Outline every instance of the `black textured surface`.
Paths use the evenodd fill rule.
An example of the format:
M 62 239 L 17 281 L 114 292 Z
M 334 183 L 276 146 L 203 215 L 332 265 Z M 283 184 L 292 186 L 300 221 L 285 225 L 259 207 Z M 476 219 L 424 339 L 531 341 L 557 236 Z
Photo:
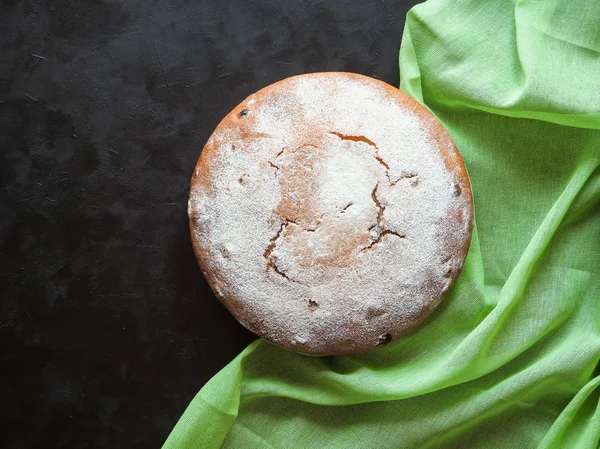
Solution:
M 249 94 L 281 78 L 304 72 L 338 70 L 359 72 L 398 85 L 397 57 L 405 13 L 413 1 L 357 0 L 194 1 L 190 0 L 0 0 L 0 279 L 1 411 L 3 448 L 58 448 L 159 447 L 197 390 L 253 339 L 227 312 L 210 292 L 195 262 L 189 238 L 186 210 L 189 179 L 201 148 L 221 118 Z

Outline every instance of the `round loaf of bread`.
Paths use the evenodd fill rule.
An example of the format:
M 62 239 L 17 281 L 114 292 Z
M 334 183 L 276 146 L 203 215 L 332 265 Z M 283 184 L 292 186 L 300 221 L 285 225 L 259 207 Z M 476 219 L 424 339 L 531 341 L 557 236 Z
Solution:
M 289 78 L 267 87 L 248 97 L 221 121 L 203 149 L 193 175 L 188 210 L 194 250 L 206 278 L 215 293 L 239 322 L 251 331 L 275 343 L 295 351 L 313 354 L 337 354 L 357 352 L 386 344 L 416 327 L 439 303 L 460 273 L 470 242 L 473 215 L 471 190 L 464 164 L 448 132 L 430 112 L 396 88 L 369 77 L 347 73 L 314 73 Z

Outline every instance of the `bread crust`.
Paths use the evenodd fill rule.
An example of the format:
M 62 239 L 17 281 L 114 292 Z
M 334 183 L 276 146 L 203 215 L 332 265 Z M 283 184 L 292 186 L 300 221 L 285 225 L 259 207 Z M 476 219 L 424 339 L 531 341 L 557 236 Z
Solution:
M 223 118 L 202 151 L 191 179 L 189 217 L 193 248 L 203 273 L 216 295 L 236 318 L 251 331 L 273 342 L 295 351 L 312 354 L 344 354 L 364 351 L 376 346 L 382 346 L 414 329 L 434 310 L 459 276 L 469 248 L 473 223 L 473 202 L 470 182 L 462 159 L 452 139 L 441 123 L 428 110 L 406 94 L 381 81 L 352 73 L 330 72 L 308 74 L 285 79 L 266 87 L 244 100 Z M 200 217 L 198 198 L 216 201 L 221 168 L 226 164 L 223 153 L 224 145 L 247 147 L 258 141 L 263 142 L 273 138 L 269 133 L 260 132 L 259 120 L 262 108 L 266 108 L 300 78 L 321 83 L 327 80 L 355 82 L 386 94 L 387 99 L 418 119 L 424 131 L 436 149 L 454 184 L 454 202 L 448 210 L 447 221 L 460 228 L 460 232 L 442 227 L 442 244 L 439 261 L 449 267 L 442 286 L 437 278 L 425 287 L 434 292 L 417 312 L 401 319 L 397 317 L 386 325 L 384 317 L 377 317 L 377 306 L 367 310 L 367 316 L 383 322 L 368 328 L 350 318 L 341 335 L 330 337 L 327 328 L 315 331 L 312 340 L 301 337 L 290 338 L 284 321 L 269 323 L 269 316 L 261 316 L 262 309 L 254 305 L 251 298 L 239 294 L 240 288 L 229 288 L 239 280 L 224 265 L 213 263 L 217 253 L 214 237 L 210 237 L 211 226 Z M 306 247 L 308 231 L 319 226 L 319 209 L 315 204 L 314 170 L 327 155 L 317 149 L 325 147 L 322 129 L 299 117 L 292 120 L 296 131 L 277 158 L 264 161 L 265 171 L 268 161 L 278 177 L 281 199 L 272 211 L 266 211 L 271 228 L 279 232 L 269 236 L 269 242 L 263 254 L 267 271 L 280 282 L 282 292 L 296 282 L 278 267 L 272 252 L 282 235 L 289 240 L 296 263 L 295 269 L 317 272 L 324 266 L 331 272 L 349 270 L 361 265 L 362 251 L 380 243 L 386 232 L 404 238 L 400 233 L 385 229 L 379 220 L 385 220 L 385 205 L 379 204 L 377 184 L 371 195 L 379 208 L 377 226 L 368 231 L 355 231 L 351 227 L 340 237 L 331 253 L 317 257 Z M 377 144 L 365 136 L 331 131 L 328 139 L 340 139 L 348 148 L 369 145 L 377 150 Z M 392 180 L 388 164 L 382 160 L 390 185 L 405 179 Z M 305 303 L 309 313 L 313 311 L 310 298 L 297 298 Z M 241 170 L 237 181 L 242 186 L 248 175 Z M 284 159 L 287 164 L 279 166 L 272 162 Z M 345 310 L 342 306 L 339 313 L 355 313 Z

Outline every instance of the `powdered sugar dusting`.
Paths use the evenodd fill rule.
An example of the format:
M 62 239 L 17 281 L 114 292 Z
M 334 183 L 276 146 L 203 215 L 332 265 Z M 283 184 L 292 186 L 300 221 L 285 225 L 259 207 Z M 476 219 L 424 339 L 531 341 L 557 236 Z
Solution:
M 417 324 L 426 312 L 434 307 L 463 262 L 462 255 L 448 254 L 448 247 L 458 247 L 470 238 L 470 210 L 456 195 L 457 176 L 443 162 L 440 150 L 421 120 L 377 82 L 360 76 L 326 76 L 315 74 L 291 78 L 249 98 L 237 109 L 249 112 L 219 125 L 205 150 L 210 170 L 203 174 L 211 189 L 196 181 L 192 187 L 189 206 L 194 238 L 204 250 L 199 256 L 213 276 L 212 287 L 246 327 L 278 343 L 303 352 L 322 353 L 364 349 L 384 344 Z M 456 210 L 461 206 L 469 219 L 458 220 Z

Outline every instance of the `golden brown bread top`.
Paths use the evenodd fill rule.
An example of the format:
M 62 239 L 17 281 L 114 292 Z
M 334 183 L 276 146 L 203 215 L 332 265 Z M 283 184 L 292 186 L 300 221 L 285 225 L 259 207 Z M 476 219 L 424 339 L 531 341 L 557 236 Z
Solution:
M 447 132 L 435 117 L 410 97 L 380 81 L 349 73 L 319 73 L 288 78 L 251 95 L 222 120 L 203 150 L 192 178 L 189 211 L 193 244 L 199 263 L 214 291 L 241 323 L 261 336 L 289 348 L 306 353 L 324 354 L 355 352 L 383 344 L 411 330 L 433 310 L 458 276 L 468 249 L 472 226 L 472 196 L 463 162 Z

